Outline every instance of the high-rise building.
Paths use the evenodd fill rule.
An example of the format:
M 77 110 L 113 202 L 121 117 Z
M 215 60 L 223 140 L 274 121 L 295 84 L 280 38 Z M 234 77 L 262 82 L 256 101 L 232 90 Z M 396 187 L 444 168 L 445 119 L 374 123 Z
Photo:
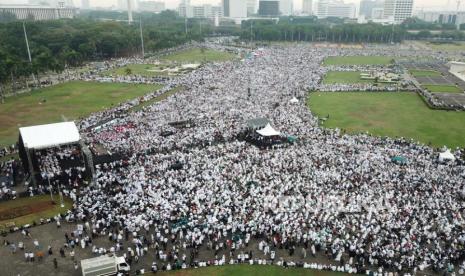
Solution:
M 293 14 L 293 0 L 280 0 L 279 6 L 280 14 L 281 15 L 288 16 Z
M 421 11 L 415 16 L 422 20 L 429 22 L 444 24 L 452 24 L 457 25 L 464 24 L 465 22 L 465 12 L 443 11 Z
M 398 24 L 402 23 L 405 19 L 410 18 L 412 15 L 413 4 L 413 0 L 385 0 L 384 5 L 384 13 L 383 15 L 384 19 L 390 20 L 393 23 Z
M 182 0 L 178 7 L 178 12 L 181 17 L 186 17 L 190 18 L 193 17 L 193 9 L 190 3 L 190 0 Z
M 156 1 L 142 1 L 138 2 L 138 9 L 139 11 L 148 12 L 152 12 L 157 13 L 162 11 L 165 10 L 165 4 L 164 2 Z
M 250 16 L 256 13 L 257 5 L 257 0 L 247 0 L 247 15 Z
M 226 17 L 236 19 L 247 18 L 247 2 L 244 0 L 223 0 L 222 4 L 223 8 L 223 13 L 224 17 Z
M 90 9 L 90 5 L 89 0 L 81 0 L 81 9 L 86 10 Z
M 312 15 L 313 13 L 313 0 L 303 0 L 302 5 L 302 13 L 306 15 Z
M 192 17 L 197 18 L 205 18 L 215 20 L 215 18 L 219 18 L 223 17 L 222 7 L 218 6 L 214 6 L 207 4 L 199 6 L 192 6 L 193 13 Z
M 359 15 L 362 16 L 363 16 L 368 19 L 370 18 L 374 18 L 373 15 L 373 9 L 383 8 L 384 6 L 384 1 L 382 0 L 361 0 L 360 5 Z
M 42 5 L 17 5 L 12 4 L 8 5 L 0 5 L 0 13 L 10 13 L 14 15 L 18 20 L 23 20 L 25 19 L 37 21 L 42 20 L 52 20 L 66 18 L 74 18 L 77 13 L 77 9 L 73 7 L 66 7 L 63 3 L 63 7 L 56 6 Z
M 280 14 L 280 1 L 278 0 L 260 0 L 259 3 L 259 9 L 258 13 L 260 16 L 271 17 L 278 17 Z
M 58 8 L 63 8 L 74 7 L 74 5 L 73 0 L 28 0 L 28 4 L 35 5 L 48 6 Z
M 319 0 L 317 7 L 317 14 L 318 18 L 336 17 L 343 18 L 355 18 L 355 14 L 356 8 L 354 4 L 346 4 L 342 1 L 338 0 Z

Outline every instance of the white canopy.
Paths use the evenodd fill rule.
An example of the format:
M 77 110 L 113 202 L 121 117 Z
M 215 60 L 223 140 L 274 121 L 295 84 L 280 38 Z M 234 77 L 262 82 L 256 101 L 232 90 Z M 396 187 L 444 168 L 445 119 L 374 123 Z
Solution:
M 290 103 L 298 103 L 299 101 L 297 98 L 293 97 L 290 101 Z
M 22 138 L 25 148 L 32 149 L 41 149 L 79 142 L 80 138 L 79 132 L 74 122 L 64 122 L 60 123 L 56 123 L 52 124 L 40 125 L 19 128 L 20 134 Z
M 456 159 L 454 155 L 451 153 L 449 149 L 447 150 L 446 151 L 439 154 L 439 160 L 440 162 L 449 161 L 454 161 Z
M 263 129 L 257 130 L 257 133 L 263 136 L 276 136 L 280 135 L 280 132 L 276 131 L 270 124 L 267 124 Z

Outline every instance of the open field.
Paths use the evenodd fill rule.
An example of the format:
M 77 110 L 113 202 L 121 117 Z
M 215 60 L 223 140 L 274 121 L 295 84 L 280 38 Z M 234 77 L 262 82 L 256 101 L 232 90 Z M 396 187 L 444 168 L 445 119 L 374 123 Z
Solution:
M 152 71 L 150 71 L 156 67 L 156 66 L 152 64 L 130 64 L 123 67 L 118 68 L 105 72 L 105 75 L 127 75 L 127 69 L 130 69 L 130 75 L 139 75 L 149 77 L 155 76 L 166 75 L 165 73 Z
M 329 71 L 325 76 L 323 80 L 323 84 L 341 84 L 362 83 L 374 83 L 374 81 L 372 80 L 362 80 L 360 76 L 361 72 L 355 71 L 346 71 L 348 72 L 340 71 Z
M 156 65 L 152 64 L 131 64 L 105 72 L 102 74 L 106 76 L 115 75 L 121 76 L 132 75 L 139 75 L 147 77 L 162 76 L 175 76 L 184 74 L 189 72 L 193 70 L 192 68 L 182 68 L 182 66 L 171 63 L 164 64 L 160 64 Z M 165 69 L 171 69 L 171 72 L 165 71 L 161 71 Z M 129 74 L 127 73 L 129 68 Z
M 6 145 L 14 143 L 17 139 L 18 135 L 18 127 L 57 122 L 68 120 L 73 120 L 90 114 L 94 112 L 106 109 L 125 101 L 138 97 L 153 91 L 159 88 L 159 86 L 153 85 L 141 85 L 114 83 L 104 83 L 84 82 L 76 81 L 45 88 L 29 93 L 6 98 L 5 104 L 0 105 L 0 120 L 1 124 L 0 133 L 0 145 Z
M 330 128 L 340 128 L 352 133 L 369 132 L 374 135 L 396 137 L 407 137 L 439 147 L 445 145 L 452 147 L 465 147 L 465 127 L 465 112 L 446 111 L 429 109 L 419 96 L 415 93 L 365 93 L 361 92 L 321 93 L 317 92 L 310 95 L 308 102 L 312 112 L 320 117 L 330 116 L 328 120 L 324 122 L 324 126 Z
M 341 273 L 328 271 L 322 271 L 299 268 L 286 268 L 268 265 L 228 265 L 224 266 L 214 266 L 203 268 L 182 270 L 169 272 L 161 272 L 160 275 L 173 276 L 241 276 L 245 275 L 250 276 L 323 276 L 341 276 L 345 274 Z
M 437 71 L 429 70 L 428 70 L 410 69 L 409 71 L 412 76 L 417 77 L 430 77 L 430 76 L 434 77 L 441 76 L 441 73 Z
M 172 89 L 165 93 L 151 99 L 147 101 L 143 102 L 136 106 L 135 106 L 129 110 L 133 112 L 138 111 L 139 111 L 143 109 L 145 107 L 161 101 L 178 92 L 184 89 L 184 88 L 185 87 L 179 86 Z
M 231 53 L 219 51 L 208 49 L 203 50 L 199 48 L 195 48 L 181 51 L 162 57 L 161 56 L 161 60 L 171 61 L 176 62 L 205 62 L 222 61 L 226 61 L 234 59 L 235 55 Z
M 430 47 L 430 48 L 434 50 L 445 51 L 465 51 L 465 43 L 461 42 L 441 43 L 433 43 L 427 42 L 426 45 Z
M 59 195 L 54 194 L 54 200 L 56 204 L 52 204 L 50 195 L 43 195 L 31 197 L 27 197 L 6 201 L 0 203 L 0 228 L 5 225 L 14 222 L 15 226 L 20 226 L 28 224 L 32 224 L 33 221 L 39 222 L 40 218 L 49 218 L 64 212 L 72 207 L 72 201 L 68 198 L 64 198 L 65 207 L 60 207 Z
M 459 87 L 452 85 L 423 85 L 423 87 L 427 89 L 431 92 L 436 93 L 463 93 L 463 92 Z
M 336 57 L 329 57 L 324 60 L 323 65 L 327 66 L 330 65 L 387 65 L 391 63 L 392 63 L 393 58 L 392 57 L 384 56 L 340 56 Z

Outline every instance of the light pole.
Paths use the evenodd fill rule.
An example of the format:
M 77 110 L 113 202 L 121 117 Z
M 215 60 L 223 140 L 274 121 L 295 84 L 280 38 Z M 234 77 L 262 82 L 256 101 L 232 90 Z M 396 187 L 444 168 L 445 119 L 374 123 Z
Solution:
M 32 69 L 32 61 L 30 49 L 29 45 L 28 38 L 25 25 L 25 22 L 23 22 L 23 30 L 25 38 L 26 46 L 28 54 L 28 58 L 31 66 L 31 69 Z M 33 72 L 32 73 L 32 77 L 34 82 L 36 82 L 35 76 Z M 32 70 L 30 70 L 32 71 L 34 70 Z
M 142 17 L 140 17 L 140 35 L 141 43 L 142 55 L 142 59 L 144 59 L 145 55 L 144 39 L 143 38 L 142 22 Z
M 60 202 L 60 207 L 63 208 L 65 207 L 63 199 L 63 195 L 61 189 L 59 190 Z
M 50 177 L 48 173 L 47 172 L 47 176 L 49 187 L 51 199 L 52 202 L 54 202 L 53 195 L 52 186 L 50 182 Z

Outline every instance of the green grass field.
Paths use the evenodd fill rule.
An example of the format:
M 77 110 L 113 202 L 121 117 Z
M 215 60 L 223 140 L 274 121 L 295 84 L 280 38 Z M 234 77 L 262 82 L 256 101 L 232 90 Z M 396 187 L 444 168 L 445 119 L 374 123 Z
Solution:
M 323 84 L 341 84 L 362 83 L 374 83 L 374 81 L 372 80 L 362 80 L 360 77 L 361 72 L 355 71 L 346 71 L 348 72 L 340 71 L 329 71 L 325 76 L 323 80 Z
M 324 60 L 323 65 L 327 66 L 330 65 L 387 65 L 391 63 L 392 63 L 393 58 L 392 57 L 384 56 L 339 56 L 335 57 L 329 57 Z
M 160 58 L 163 60 L 175 62 L 201 62 L 226 61 L 234 59 L 235 55 L 231 53 L 220 51 L 213 50 L 209 49 L 206 49 L 203 51 L 199 48 L 190 49 L 181 51 L 162 57 Z
M 443 75 L 440 72 L 431 70 L 426 70 L 410 69 L 409 71 L 412 76 L 417 77 L 434 77 Z
M 425 44 L 431 48 L 431 49 L 441 51 L 465 51 L 465 43 L 461 42 L 452 42 L 450 43 L 427 43 Z
M 34 221 L 38 223 L 41 218 L 45 219 L 50 218 L 58 214 L 63 213 L 67 210 L 72 208 L 72 200 L 68 198 L 64 198 L 64 203 L 65 207 L 61 208 L 60 204 L 59 195 L 54 194 L 54 200 L 56 204 L 51 206 L 48 208 L 43 208 L 43 210 L 37 209 L 37 212 L 32 213 L 14 218 L 4 220 L 0 220 L 0 228 L 6 224 L 14 222 L 15 226 L 20 226 L 30 224 Z M 19 198 L 14 200 L 11 200 L 0 203 L 0 213 L 7 212 L 20 208 L 29 207 L 33 210 L 40 205 L 50 203 L 51 199 L 50 195 L 39 195 L 39 196 Z
M 0 133 L 0 145 L 8 145 L 14 143 L 18 137 L 18 127 L 57 122 L 63 121 L 65 117 L 68 121 L 86 116 L 94 112 L 106 109 L 120 103 L 146 94 L 160 88 L 160 86 L 150 85 L 140 85 L 112 83 L 74 82 L 70 82 L 38 90 L 31 93 L 6 98 L 5 104 L 0 104 L 0 120 L 1 124 Z M 44 98 L 46 103 L 41 103 Z
M 154 103 L 159 102 L 180 91 L 184 89 L 184 87 L 183 86 L 179 86 L 170 90 L 165 93 L 151 99 L 131 108 L 131 109 L 129 110 L 133 112 L 142 110 L 145 107 L 154 104 Z
M 159 273 L 160 275 L 173 276 L 291 276 L 341 276 L 345 274 L 341 273 L 328 271 L 323 271 L 300 268 L 286 268 L 268 265 L 228 265 L 224 266 L 212 266 L 204 268 L 190 269 Z
M 465 147 L 465 112 L 446 111 L 429 109 L 419 96 L 415 93 L 365 93 L 361 92 L 323 93 L 315 92 L 310 95 L 308 103 L 313 113 L 321 117 L 331 116 L 322 125 L 329 128 L 340 128 L 352 133 L 369 132 L 374 135 L 396 137 L 408 137 L 424 143 L 431 143 L 435 146 Z
M 118 75 L 122 76 L 127 75 L 126 69 L 130 69 L 131 71 L 131 75 L 140 75 L 148 77 L 164 75 L 167 75 L 162 72 L 159 72 L 149 71 L 155 68 L 155 65 L 151 64 L 130 64 L 123 67 L 118 68 L 105 72 L 104 75 Z
M 431 92 L 436 93 L 463 93 L 463 92 L 459 87 L 452 85 L 423 85 L 423 87 L 427 89 Z

